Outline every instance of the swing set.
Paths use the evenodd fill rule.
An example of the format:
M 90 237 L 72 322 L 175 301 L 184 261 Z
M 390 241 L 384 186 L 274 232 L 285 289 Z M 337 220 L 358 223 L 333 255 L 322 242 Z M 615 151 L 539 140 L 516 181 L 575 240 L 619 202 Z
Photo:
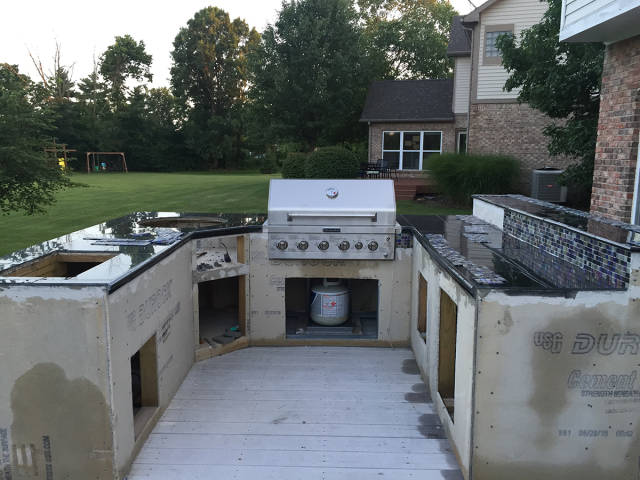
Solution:
M 86 152 L 86 161 L 87 173 L 119 172 L 128 173 L 126 161 L 124 152 Z

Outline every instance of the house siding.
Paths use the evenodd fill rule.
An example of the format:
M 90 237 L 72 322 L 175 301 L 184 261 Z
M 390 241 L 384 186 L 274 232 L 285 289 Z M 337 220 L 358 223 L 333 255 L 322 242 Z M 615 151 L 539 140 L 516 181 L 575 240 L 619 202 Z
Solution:
M 455 114 L 467 113 L 469 106 L 469 91 L 471 83 L 471 57 L 456 57 L 455 61 L 454 80 L 454 87 L 453 110 Z
M 596 214 L 626 222 L 633 221 L 631 217 L 635 184 L 635 177 L 640 131 L 640 35 L 630 39 L 612 44 L 607 47 L 603 69 L 597 143 L 596 148 L 591 206 L 591 212 Z
M 563 41 L 576 42 L 614 42 L 635 36 L 638 32 L 637 26 L 640 21 L 640 0 L 563 0 L 563 6 L 559 39 Z
M 490 7 L 485 11 L 481 13 L 479 26 L 480 30 L 477 44 L 478 50 L 477 62 L 478 60 L 476 91 L 475 99 L 480 100 L 515 100 L 519 94 L 517 90 L 507 92 L 502 89 L 509 75 L 501 65 L 483 65 L 485 26 L 500 25 L 513 25 L 515 35 L 517 39 L 523 30 L 529 28 L 540 21 L 548 6 L 547 2 L 542 2 L 538 0 L 503 0 Z
M 567 0 L 564 12 L 564 21 L 566 26 L 581 20 L 597 9 L 605 6 L 613 2 L 615 0 Z

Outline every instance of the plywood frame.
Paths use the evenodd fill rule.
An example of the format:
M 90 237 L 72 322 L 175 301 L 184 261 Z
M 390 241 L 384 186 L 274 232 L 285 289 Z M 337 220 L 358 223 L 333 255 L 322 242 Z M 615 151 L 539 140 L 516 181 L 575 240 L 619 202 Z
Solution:
M 421 335 L 422 339 L 426 342 L 427 317 L 427 304 L 428 286 L 427 282 L 421 273 L 418 273 L 418 307 L 417 330 Z
M 91 263 L 100 264 L 116 256 L 118 253 L 68 253 L 53 253 L 39 258 L 3 272 L 1 276 L 22 277 L 66 277 L 67 271 L 65 265 L 67 263 Z
M 450 415 L 453 419 L 453 400 L 455 397 L 455 376 L 457 324 L 457 306 L 445 291 L 441 289 L 440 294 L 440 309 L 439 342 L 438 381 L 438 392 Z

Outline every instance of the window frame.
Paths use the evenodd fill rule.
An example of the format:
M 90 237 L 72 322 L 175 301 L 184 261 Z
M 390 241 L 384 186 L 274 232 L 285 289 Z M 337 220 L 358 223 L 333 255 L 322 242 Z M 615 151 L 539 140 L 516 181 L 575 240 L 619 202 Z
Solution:
M 490 33 L 500 32 L 507 33 L 514 35 L 514 24 L 502 24 L 500 25 L 489 25 L 485 26 L 483 36 L 482 43 L 483 55 L 483 65 L 489 65 L 491 66 L 502 65 L 502 59 L 501 55 L 493 56 L 487 56 L 487 34 Z
M 381 142 L 382 144 L 382 157 L 383 159 L 386 152 L 399 154 L 398 165 L 397 170 L 419 171 L 423 171 L 423 157 L 425 153 L 435 153 L 442 154 L 444 132 L 441 130 L 417 130 L 383 130 Z M 420 133 L 420 150 L 404 150 L 404 133 Z M 424 135 L 436 133 L 440 135 L 440 141 L 439 150 L 424 150 Z M 403 160 L 404 152 L 411 153 L 419 153 L 418 169 L 411 169 L 403 168 Z M 399 149 L 385 149 L 384 143 L 385 135 L 388 133 L 400 133 L 400 140 Z

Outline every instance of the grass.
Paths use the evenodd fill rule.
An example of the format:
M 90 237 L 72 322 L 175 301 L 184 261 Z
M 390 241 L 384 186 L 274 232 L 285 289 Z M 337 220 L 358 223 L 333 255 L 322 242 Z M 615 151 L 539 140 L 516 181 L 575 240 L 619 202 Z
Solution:
M 49 207 L 44 215 L 29 216 L 14 214 L 0 217 L 0 256 L 49 239 L 136 211 L 167 211 L 215 213 L 261 213 L 267 211 L 268 181 L 280 175 L 265 175 L 252 172 L 229 172 L 224 174 L 194 173 L 75 174 L 72 180 L 85 185 L 58 193 L 56 203 Z M 411 201 L 398 201 L 398 213 L 415 214 L 445 214 L 468 213 L 468 210 L 425 205 Z

